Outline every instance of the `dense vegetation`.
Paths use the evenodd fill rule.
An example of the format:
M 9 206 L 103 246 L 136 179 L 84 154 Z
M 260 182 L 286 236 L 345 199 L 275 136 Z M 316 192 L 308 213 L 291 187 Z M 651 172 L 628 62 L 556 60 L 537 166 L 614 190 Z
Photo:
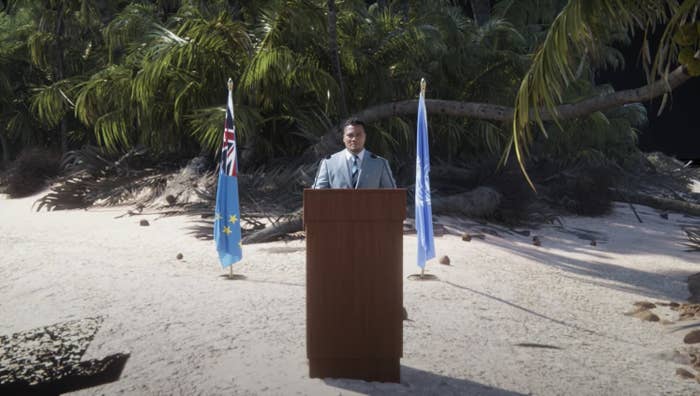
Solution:
M 601 95 L 613 94 L 611 87 L 596 84 L 596 69 L 621 66 L 624 61 L 616 46 L 628 44 L 633 33 L 665 26 L 666 31 L 656 53 L 640 48 L 651 80 L 673 78 L 674 67 L 682 80 L 699 73 L 697 12 L 700 0 L 562 0 L 380 1 L 334 0 L 186 1 L 25 0 L 4 2 L 0 18 L 0 144 L 4 166 L 29 149 L 42 148 L 59 155 L 91 145 L 116 158 L 129 150 L 146 147 L 153 158 L 190 158 L 202 154 L 214 159 L 220 139 L 227 78 L 233 79 L 242 173 L 292 164 L 296 167 L 311 163 L 334 147 L 322 144 L 346 116 L 389 103 L 416 99 L 420 77 L 428 80 L 427 98 L 459 103 L 479 103 L 505 110 L 505 117 L 443 115 L 438 101 L 429 103 L 431 150 L 434 166 L 479 170 L 478 176 L 449 187 L 462 192 L 491 179 L 514 149 L 518 160 L 537 174 L 533 184 L 543 186 L 563 170 L 630 169 L 641 163 L 635 137 L 647 119 L 644 107 L 633 102 L 664 94 L 669 86 L 661 84 L 654 94 L 596 106 Z M 414 114 L 382 114 L 371 121 L 368 147 L 390 158 L 401 185 L 412 185 L 415 124 Z M 558 104 L 586 101 L 595 105 L 567 119 L 553 120 Z

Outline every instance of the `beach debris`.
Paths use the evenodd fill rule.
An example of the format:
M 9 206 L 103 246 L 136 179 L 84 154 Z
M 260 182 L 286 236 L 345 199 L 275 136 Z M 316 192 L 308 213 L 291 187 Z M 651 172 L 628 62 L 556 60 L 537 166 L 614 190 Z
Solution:
M 684 379 L 694 379 L 695 377 L 695 375 L 683 368 L 677 368 L 676 371 L 676 375 Z
M 631 316 L 635 317 L 644 321 L 656 322 L 660 321 L 660 320 L 659 316 L 645 309 L 644 310 L 640 310 L 631 314 Z
M 633 304 L 633 305 L 640 308 L 647 309 L 647 310 L 650 309 L 656 308 L 656 305 L 653 303 L 646 301 L 638 301 Z
M 182 253 L 178 253 L 176 256 L 176 257 L 178 260 L 182 260 L 184 256 L 183 255 Z
M 691 295 L 687 300 L 690 301 L 697 299 L 700 295 L 700 273 L 689 275 L 687 281 L 688 286 L 688 290 Z
M 684 320 L 693 319 L 700 314 L 700 304 L 689 303 L 680 304 L 674 303 L 674 305 L 669 304 L 669 307 L 673 310 L 679 312 L 679 316 L 678 320 Z
M 693 330 L 685 336 L 683 340 L 685 344 L 689 344 L 700 343 L 700 330 Z
M 629 312 L 624 314 L 628 316 L 632 316 L 645 321 L 649 321 L 656 322 L 660 321 L 659 316 L 648 310 L 656 308 L 656 304 L 646 301 L 638 301 L 633 304 L 636 308 Z
M 175 204 L 177 200 L 175 196 L 171 194 L 167 194 L 165 198 L 168 204 L 168 205 L 172 206 L 175 205 Z
M 590 243 L 591 246 L 597 246 L 597 244 L 596 240 L 591 240 Z
M 441 264 L 446 265 L 450 265 L 450 258 L 446 255 L 444 255 L 440 257 L 438 261 Z
M 700 252 L 700 227 L 684 226 L 682 228 L 686 234 L 688 239 L 688 243 L 683 244 L 689 248 L 684 251 L 689 251 Z
M 539 236 L 533 236 L 532 241 L 533 245 L 537 246 L 541 246 L 541 241 Z
M 485 234 L 481 233 L 474 234 L 466 233 L 467 232 L 463 233 L 461 237 L 463 241 L 470 241 L 474 238 L 485 240 L 486 236 Z M 492 235 L 498 236 L 496 232 L 495 234 Z
M 147 220 L 143 219 L 141 221 L 140 219 L 139 225 L 142 226 L 149 226 L 150 224 Z

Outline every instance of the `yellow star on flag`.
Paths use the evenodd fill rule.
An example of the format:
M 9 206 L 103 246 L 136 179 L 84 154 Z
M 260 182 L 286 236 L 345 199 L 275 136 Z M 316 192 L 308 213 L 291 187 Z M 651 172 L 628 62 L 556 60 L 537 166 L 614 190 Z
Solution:
M 232 231 L 231 231 L 230 227 L 226 226 L 223 228 L 223 232 L 227 235 L 231 234 Z
M 235 224 L 237 220 L 237 218 L 235 214 L 233 216 L 232 214 L 229 218 L 230 223 Z

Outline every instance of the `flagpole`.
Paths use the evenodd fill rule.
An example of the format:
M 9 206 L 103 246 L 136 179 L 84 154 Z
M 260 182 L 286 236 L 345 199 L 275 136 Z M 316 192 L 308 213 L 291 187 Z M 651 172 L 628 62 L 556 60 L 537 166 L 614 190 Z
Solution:
M 421 269 L 419 274 L 410 275 L 408 279 L 419 280 L 427 280 L 438 279 L 433 275 L 424 273 L 428 259 L 435 258 L 433 236 L 433 227 L 431 210 L 429 173 L 430 167 L 428 133 L 427 126 L 427 109 L 425 103 L 425 96 L 427 84 L 425 78 L 420 78 L 420 91 L 418 103 L 418 113 L 416 129 L 416 171 L 415 196 L 415 226 L 417 238 L 417 264 Z
M 425 96 L 426 86 L 427 84 L 425 78 L 421 78 L 420 85 L 420 96 L 424 98 Z M 425 264 L 421 269 L 420 279 L 424 279 L 424 272 Z M 432 227 L 432 223 L 430 226 Z
M 227 86 L 229 93 L 231 96 L 234 86 L 232 78 L 229 77 L 227 82 Z M 229 267 L 230 271 L 229 272 L 229 279 L 234 280 L 233 265 L 232 263 Z

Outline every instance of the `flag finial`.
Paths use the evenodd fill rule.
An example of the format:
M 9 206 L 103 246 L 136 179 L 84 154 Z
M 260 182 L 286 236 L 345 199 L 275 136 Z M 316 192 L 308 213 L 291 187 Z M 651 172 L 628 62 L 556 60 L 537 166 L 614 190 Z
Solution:
M 421 78 L 420 87 L 420 94 L 424 96 L 425 95 L 426 85 L 426 80 L 423 78 Z
M 233 83 L 233 81 L 230 77 L 227 82 L 228 90 L 231 91 L 232 91 L 234 86 Z

